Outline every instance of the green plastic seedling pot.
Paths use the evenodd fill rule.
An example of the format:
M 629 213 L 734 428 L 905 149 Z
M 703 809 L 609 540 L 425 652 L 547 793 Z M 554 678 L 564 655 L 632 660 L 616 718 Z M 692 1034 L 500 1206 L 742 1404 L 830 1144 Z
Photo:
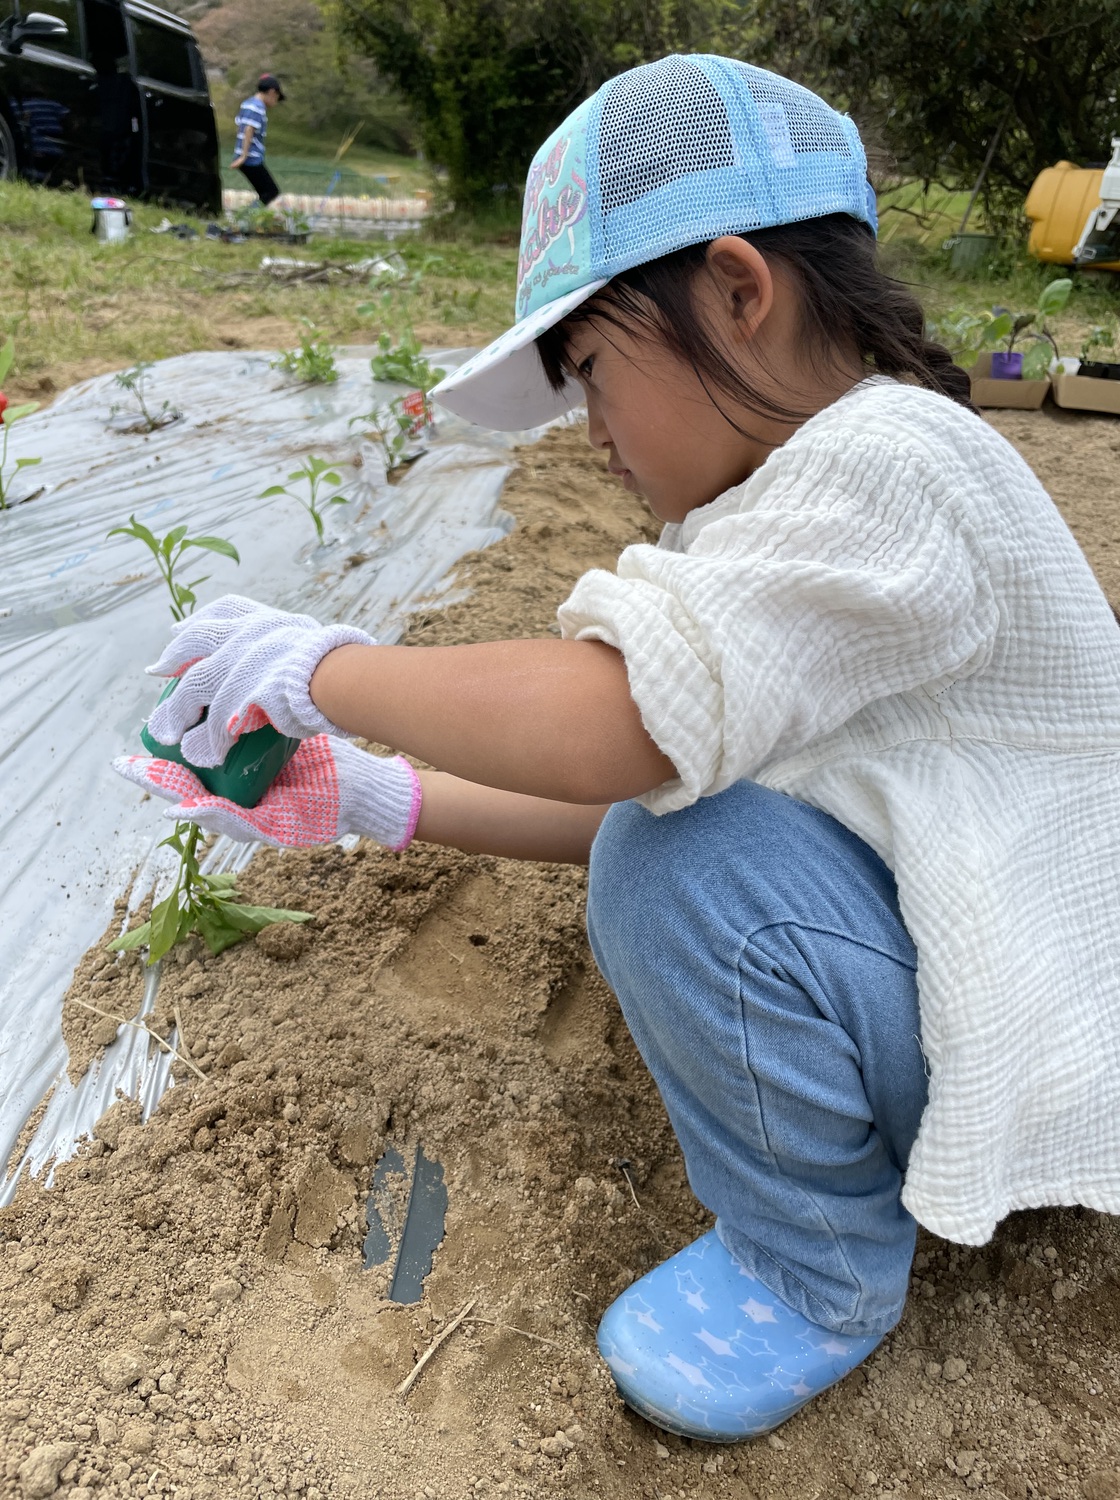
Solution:
M 221 765 L 215 768 L 197 767 L 185 759 L 179 745 L 164 745 L 155 740 L 145 723 L 140 732 L 141 742 L 151 755 L 188 766 L 211 793 L 224 797 L 245 808 L 254 807 L 299 748 L 301 740 L 282 735 L 270 725 L 247 733 L 237 739 Z M 178 687 L 178 679 L 172 679 L 157 701 L 162 702 Z

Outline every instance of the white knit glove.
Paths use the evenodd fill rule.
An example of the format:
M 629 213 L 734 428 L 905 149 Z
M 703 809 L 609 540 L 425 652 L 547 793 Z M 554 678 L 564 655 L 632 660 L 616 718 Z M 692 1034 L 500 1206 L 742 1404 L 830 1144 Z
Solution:
M 140 756 L 121 757 L 112 767 L 125 778 L 175 805 L 163 812 L 166 819 L 193 821 L 209 832 L 224 834 L 238 841 L 262 841 L 278 847 L 308 847 L 330 843 L 350 832 L 369 837 L 393 850 L 403 850 L 412 840 L 421 808 L 421 786 L 415 770 L 402 758 L 376 757 L 342 740 L 321 735 L 306 740 L 255 807 L 244 808 L 227 799 L 209 793 L 189 768 L 174 762 Z
M 201 609 L 174 628 L 172 641 L 148 672 L 158 676 L 181 676 L 176 691 L 154 709 L 147 728 L 161 745 L 180 744 L 188 762 L 206 768 L 221 765 L 236 738 L 269 723 L 285 736 L 304 738 L 324 733 L 345 734 L 321 714 L 309 696 L 309 683 L 322 658 L 338 647 L 347 644 L 374 645 L 374 639 L 356 627 L 341 625 L 322 626 L 310 616 L 281 612 L 237 595 L 229 595 Z

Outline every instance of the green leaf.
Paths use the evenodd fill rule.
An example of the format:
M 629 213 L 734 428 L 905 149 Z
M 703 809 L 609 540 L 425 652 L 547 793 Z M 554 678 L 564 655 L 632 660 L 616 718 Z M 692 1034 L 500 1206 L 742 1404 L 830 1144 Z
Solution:
M 254 933 L 269 925 L 283 921 L 304 922 L 311 919 L 312 914 L 265 907 L 223 902 L 216 903 L 223 919 L 247 933 Z
M 349 502 L 347 497 L 341 494 L 337 494 L 329 498 L 327 503 L 332 505 L 343 504 L 348 504 Z
M 182 525 L 175 528 L 164 536 L 160 545 L 160 549 L 164 558 L 170 558 L 172 551 L 186 535 L 188 529 L 187 525 Z
M 1052 347 L 1047 340 L 1040 340 L 1033 347 L 1024 353 L 1022 372 L 1022 378 L 1028 380 L 1046 379 L 1049 369 L 1050 361 L 1053 355 Z
M 227 872 L 203 875 L 198 878 L 210 891 L 229 891 L 236 887 L 238 877 L 236 873 Z
M 9 336 L 0 351 L 0 383 L 5 379 L 12 365 L 14 358 L 14 337 Z
M 25 458 L 17 459 L 15 465 L 17 471 L 24 468 L 37 465 L 42 461 L 41 457 Z
M 180 909 L 177 889 L 153 910 L 151 920 L 151 939 L 149 957 L 149 963 L 153 963 L 164 956 L 174 945 L 178 936 Z
M 132 514 L 129 519 L 131 524 L 127 527 L 116 527 L 109 532 L 107 536 L 123 535 L 142 541 L 158 558 L 159 552 L 159 542 L 153 533 L 136 519 Z
M 40 402 L 29 402 L 7 408 L 3 415 L 3 425 L 10 426 L 16 421 L 25 417 L 39 409 Z
M 200 907 L 196 914 L 197 927 L 212 954 L 217 955 L 229 947 L 243 939 L 245 932 L 225 922 L 210 909 Z
M 180 607 L 189 606 L 191 610 L 197 601 L 197 596 L 190 587 L 176 584 L 172 586 L 176 602 Z
M 107 945 L 108 951 L 130 951 L 149 944 L 151 929 L 151 922 L 147 921 L 140 926 L 125 933 L 110 941 Z
M 1051 316 L 1062 310 L 1068 301 L 1074 284 L 1070 278 L 1059 278 L 1049 283 L 1040 295 L 1038 305 L 1038 313 L 1043 317 Z
M 197 908 L 186 906 L 181 909 L 175 939 L 175 943 L 182 941 L 196 926 L 198 913 Z
M 278 485 L 274 485 L 261 492 L 258 498 L 268 498 L 280 495 L 285 495 L 289 493 L 285 486 Z
M 240 564 L 240 556 L 235 546 L 227 540 L 217 537 L 206 536 L 195 538 L 188 538 L 183 547 L 195 547 L 230 558 L 236 563 Z

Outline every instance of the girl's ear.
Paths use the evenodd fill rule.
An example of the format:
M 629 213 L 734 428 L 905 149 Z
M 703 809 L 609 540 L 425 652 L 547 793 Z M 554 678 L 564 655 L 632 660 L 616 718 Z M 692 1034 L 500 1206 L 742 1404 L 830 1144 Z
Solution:
M 758 250 L 748 241 L 737 236 L 725 235 L 708 245 L 707 265 L 715 281 L 724 309 L 730 314 L 734 336 L 747 340 L 751 339 L 770 311 L 774 300 L 774 282 L 768 263 Z

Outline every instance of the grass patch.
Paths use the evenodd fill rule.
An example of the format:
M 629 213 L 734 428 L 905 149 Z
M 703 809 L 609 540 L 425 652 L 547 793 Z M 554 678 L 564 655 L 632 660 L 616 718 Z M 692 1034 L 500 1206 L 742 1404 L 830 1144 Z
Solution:
M 6 227 L 0 246 L 0 271 L 7 291 L 0 314 L 0 337 L 15 336 L 18 357 L 9 391 L 43 396 L 89 374 L 197 349 L 289 346 L 296 342 L 300 318 L 309 318 L 332 342 L 372 343 L 381 331 L 396 333 L 410 324 L 426 342 L 448 347 L 486 341 L 509 325 L 517 246 L 450 240 L 437 243 L 416 234 L 390 243 L 316 238 L 311 245 L 290 250 L 252 243 L 229 245 L 204 239 L 205 221 L 186 219 L 201 235 L 189 243 L 149 233 L 165 217 L 162 208 L 136 205 L 131 239 L 120 245 L 100 245 L 90 232 L 91 211 L 84 195 L 0 182 L 0 220 Z M 264 253 L 351 261 L 392 249 L 399 251 L 410 271 L 408 282 L 378 294 L 361 285 L 281 286 L 258 273 Z

